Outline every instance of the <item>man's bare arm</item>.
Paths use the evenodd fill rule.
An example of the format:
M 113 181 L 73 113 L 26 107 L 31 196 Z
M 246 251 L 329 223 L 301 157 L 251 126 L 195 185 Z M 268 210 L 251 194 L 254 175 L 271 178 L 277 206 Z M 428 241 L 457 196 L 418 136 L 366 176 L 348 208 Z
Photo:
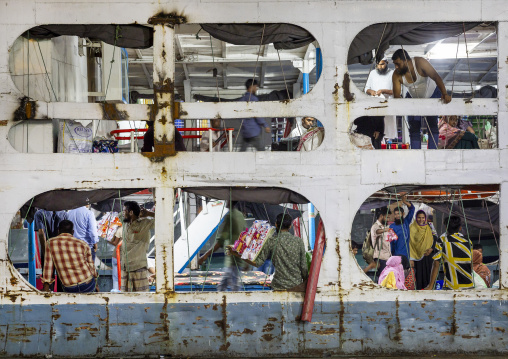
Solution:
M 371 96 L 375 96 L 376 95 L 376 91 L 375 91 L 371 89 L 367 89 L 366 92 L 367 94 Z
M 442 99 L 444 103 L 449 103 L 451 100 L 451 96 L 448 95 L 446 88 L 442 79 L 435 69 L 433 67 L 426 59 L 422 58 L 416 58 L 415 62 L 418 61 L 418 65 L 421 70 L 424 74 L 432 79 L 440 90 L 442 94 Z
M 394 98 L 401 98 L 401 77 L 395 71 L 392 76 L 393 91 L 392 91 Z

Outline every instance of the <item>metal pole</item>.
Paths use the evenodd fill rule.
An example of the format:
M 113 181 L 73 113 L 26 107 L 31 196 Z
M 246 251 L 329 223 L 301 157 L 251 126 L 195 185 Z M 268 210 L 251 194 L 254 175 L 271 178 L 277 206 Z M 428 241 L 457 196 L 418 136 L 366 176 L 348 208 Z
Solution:
M 233 150 L 233 130 L 228 130 L 228 136 L 229 134 L 228 143 L 229 152 L 232 152 Z
M 314 249 L 315 237 L 315 209 L 312 203 L 308 203 L 309 229 L 309 243 L 312 251 Z M 303 61 L 302 86 L 303 88 L 303 94 L 307 94 L 310 89 L 309 77 L 310 67 L 309 60 L 305 59 Z
M 322 72 L 323 62 L 321 49 L 318 47 L 316 47 L 316 82 L 318 81 L 320 77 Z
M 208 129 L 209 139 L 209 152 L 212 152 L 213 151 L 212 130 L 210 129 Z
M 36 286 L 36 262 L 35 258 L 36 254 L 35 242 L 34 221 L 29 224 L 28 231 L 28 280 L 31 285 Z

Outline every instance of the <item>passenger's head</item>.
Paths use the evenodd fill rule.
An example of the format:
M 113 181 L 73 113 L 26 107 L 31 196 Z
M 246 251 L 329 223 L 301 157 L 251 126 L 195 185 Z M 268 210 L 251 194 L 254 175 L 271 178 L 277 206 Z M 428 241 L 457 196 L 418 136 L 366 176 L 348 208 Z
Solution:
M 305 127 L 303 128 L 308 129 L 314 126 L 315 126 L 315 122 L 316 122 L 315 118 L 308 116 L 304 116 L 301 121 L 302 127 Z
M 449 220 L 445 220 L 445 225 L 447 225 L 447 233 L 449 234 L 453 234 L 461 231 L 461 218 L 457 216 L 451 216 L 447 219 Z
M 426 213 L 422 210 L 418 210 L 416 214 L 416 221 L 419 226 L 425 226 L 427 223 L 427 218 Z
M 249 92 L 253 94 L 255 94 L 258 88 L 259 83 L 258 82 L 257 80 L 253 79 L 249 79 L 245 82 L 245 86 L 248 93 Z
M 129 222 L 136 219 L 139 215 L 141 210 L 140 207 L 137 202 L 131 201 L 125 201 L 123 205 L 123 212 L 124 222 Z
M 287 212 L 285 213 L 280 213 L 276 218 L 275 227 L 279 230 L 287 230 L 291 227 L 293 219 Z
M 410 263 L 408 259 L 405 255 L 401 255 L 400 258 L 401 256 L 401 263 L 403 267 L 404 270 L 406 270 L 410 269 Z
M 384 224 L 387 220 L 388 213 L 389 211 L 387 207 L 383 207 L 376 210 L 376 217 L 378 221 Z
M 211 122 L 211 127 L 214 128 L 220 128 L 221 122 L 221 120 L 219 119 L 212 119 Z
M 473 250 L 477 250 L 482 253 L 483 253 L 483 246 L 479 243 L 473 245 Z
M 402 207 L 396 207 L 393 212 L 394 212 L 394 219 L 396 222 L 402 220 L 402 219 L 404 215 L 404 208 Z
M 360 245 L 356 242 L 355 241 L 351 241 L 351 245 L 353 254 L 356 255 L 357 255 L 359 248 L 360 250 Z
M 474 249 L 473 250 L 473 263 L 474 265 L 478 265 L 482 264 L 483 260 L 483 256 L 481 251 Z
M 459 118 L 455 115 L 452 115 L 448 117 L 448 124 L 453 127 L 457 127 Z
M 401 75 L 405 75 L 409 69 L 408 67 L 408 63 L 411 59 L 411 58 L 408 53 L 404 50 L 402 49 L 398 49 L 392 56 L 392 60 L 394 64 L 395 68 L 396 71 Z
M 72 221 L 68 220 L 63 220 L 59 223 L 58 228 L 58 233 L 61 234 L 68 234 L 73 235 L 74 231 L 74 226 Z
M 376 68 L 377 72 L 382 75 L 386 74 L 388 71 L 388 62 L 387 58 L 383 58 L 377 63 Z

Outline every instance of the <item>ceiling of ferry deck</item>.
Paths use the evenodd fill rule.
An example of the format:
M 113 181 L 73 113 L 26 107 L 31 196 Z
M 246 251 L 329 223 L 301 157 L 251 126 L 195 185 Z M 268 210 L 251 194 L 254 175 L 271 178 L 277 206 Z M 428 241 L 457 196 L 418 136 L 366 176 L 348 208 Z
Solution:
M 285 90 L 287 84 L 289 92 L 293 93 L 293 84 L 301 80 L 301 75 L 299 70 L 293 66 L 293 61 L 303 59 L 308 51 L 313 50 L 313 45 L 307 45 L 293 50 L 279 50 L 279 55 L 273 45 L 235 45 L 213 38 L 197 24 L 176 26 L 175 31 L 175 90 L 184 99 L 184 80 L 190 80 L 193 95 L 198 94 L 212 96 L 217 96 L 217 87 L 222 98 L 232 98 L 241 96 L 245 91 L 244 82 L 255 75 L 260 84 L 258 94 L 264 94 L 276 90 Z M 142 94 L 153 93 L 153 48 L 139 50 L 127 49 L 129 57 L 129 86 L 131 91 L 137 91 Z M 315 83 L 315 68 L 310 75 L 310 84 Z M 217 68 L 217 78 L 213 72 L 213 68 Z

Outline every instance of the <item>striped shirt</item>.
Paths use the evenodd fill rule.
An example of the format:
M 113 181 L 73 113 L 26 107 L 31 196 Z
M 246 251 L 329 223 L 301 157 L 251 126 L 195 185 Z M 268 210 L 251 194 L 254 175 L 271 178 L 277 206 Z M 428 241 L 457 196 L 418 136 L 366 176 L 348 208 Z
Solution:
M 97 276 L 92 259 L 91 250 L 87 243 L 72 236 L 65 233 L 50 239 L 47 244 L 45 254 L 45 259 L 42 282 L 52 284 L 54 281 L 53 269 L 56 268 L 57 273 L 64 286 L 74 286 L 78 284 L 85 283 Z
M 472 288 L 474 287 L 472 271 L 472 244 L 470 240 L 464 238 L 461 233 L 449 234 L 447 236 L 445 232 L 438 240 L 436 244 L 436 254 L 432 257 L 435 261 L 443 259 L 444 263 L 445 285 L 447 288 L 456 290 L 463 289 Z

